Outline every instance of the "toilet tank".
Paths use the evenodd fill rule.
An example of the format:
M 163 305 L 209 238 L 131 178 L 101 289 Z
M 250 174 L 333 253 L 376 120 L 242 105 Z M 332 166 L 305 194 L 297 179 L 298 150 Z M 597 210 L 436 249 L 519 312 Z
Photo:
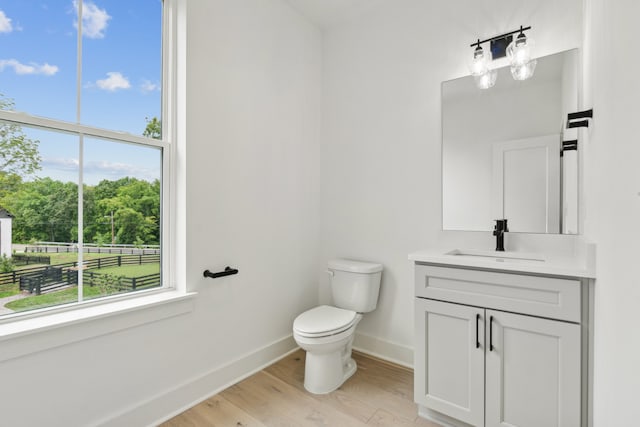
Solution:
M 347 309 L 360 313 L 365 313 L 375 310 L 377 304 L 381 279 L 381 273 L 383 268 L 382 264 L 342 259 L 335 259 L 328 262 L 328 269 L 331 276 L 331 286 L 334 305 L 339 308 Z

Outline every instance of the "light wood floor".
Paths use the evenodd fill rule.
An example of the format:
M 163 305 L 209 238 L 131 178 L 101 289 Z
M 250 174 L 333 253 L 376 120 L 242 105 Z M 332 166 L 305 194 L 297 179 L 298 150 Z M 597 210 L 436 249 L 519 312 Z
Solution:
M 300 350 L 162 424 L 163 427 L 217 427 L 221 426 L 238 427 L 271 426 L 284 427 L 324 426 L 337 427 L 364 426 L 388 427 L 440 427 L 417 416 L 417 408 L 413 401 L 413 370 L 395 365 L 354 352 L 354 358 L 359 366 L 357 372 L 337 390 L 325 395 L 314 395 L 306 392 L 303 386 L 305 354 Z

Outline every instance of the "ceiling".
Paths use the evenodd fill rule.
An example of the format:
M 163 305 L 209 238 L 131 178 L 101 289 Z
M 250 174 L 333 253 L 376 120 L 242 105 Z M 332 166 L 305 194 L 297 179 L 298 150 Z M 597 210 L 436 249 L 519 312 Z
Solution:
M 296 10 L 319 27 L 324 29 L 358 15 L 366 12 L 372 8 L 389 0 L 284 0 Z

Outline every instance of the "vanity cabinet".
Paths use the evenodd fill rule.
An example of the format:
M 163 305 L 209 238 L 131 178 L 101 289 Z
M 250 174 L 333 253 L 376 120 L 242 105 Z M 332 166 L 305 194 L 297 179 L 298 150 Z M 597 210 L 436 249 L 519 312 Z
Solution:
M 586 389 L 583 385 L 585 372 L 583 314 L 583 283 L 580 279 L 552 277 L 420 264 L 416 264 L 415 341 L 415 400 L 421 407 L 421 415 L 453 425 L 529 427 L 579 427 L 584 425 L 584 402 Z

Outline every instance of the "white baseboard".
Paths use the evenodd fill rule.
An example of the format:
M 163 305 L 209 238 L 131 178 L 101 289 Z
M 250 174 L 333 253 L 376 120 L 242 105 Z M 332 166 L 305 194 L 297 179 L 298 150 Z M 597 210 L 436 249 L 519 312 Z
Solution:
M 358 351 L 393 363 L 413 369 L 413 359 L 414 355 L 413 348 L 403 345 L 361 333 L 356 331 L 354 341 L 353 348 Z
M 105 419 L 99 421 L 93 425 L 108 427 L 125 426 L 155 426 L 175 416 L 247 377 L 259 371 L 294 351 L 298 348 L 292 336 L 289 335 L 263 347 L 203 374 L 192 378 L 170 389 L 165 390 L 158 394 L 128 407 Z

